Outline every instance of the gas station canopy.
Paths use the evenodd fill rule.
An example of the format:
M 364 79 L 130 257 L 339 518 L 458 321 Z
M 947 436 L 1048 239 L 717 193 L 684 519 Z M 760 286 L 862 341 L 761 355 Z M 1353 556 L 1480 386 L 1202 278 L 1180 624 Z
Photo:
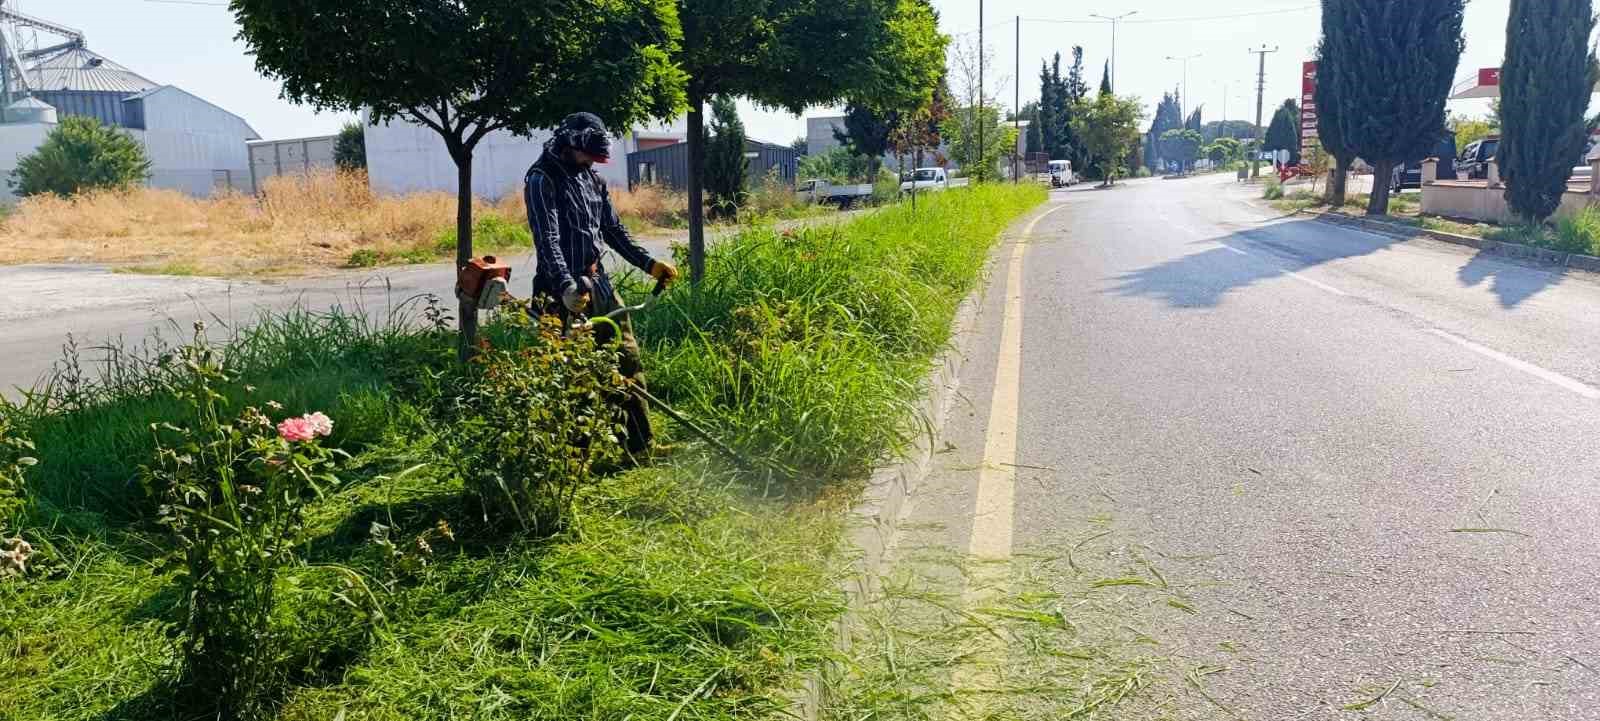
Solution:
M 1483 68 L 1478 70 L 1476 75 L 1458 83 L 1453 87 L 1449 99 L 1453 100 L 1470 99 L 1491 99 L 1500 97 L 1500 68 Z M 1595 92 L 1600 92 L 1600 84 L 1596 85 Z

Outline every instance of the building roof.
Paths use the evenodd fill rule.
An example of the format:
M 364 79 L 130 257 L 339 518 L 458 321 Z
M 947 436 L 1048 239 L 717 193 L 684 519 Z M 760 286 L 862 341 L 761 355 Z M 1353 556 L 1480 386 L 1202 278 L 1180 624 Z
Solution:
M 75 47 L 39 60 L 27 69 L 27 83 L 33 90 L 42 92 L 59 91 L 79 91 L 129 93 L 139 93 L 159 87 L 157 83 L 141 76 L 129 69 L 83 47 Z

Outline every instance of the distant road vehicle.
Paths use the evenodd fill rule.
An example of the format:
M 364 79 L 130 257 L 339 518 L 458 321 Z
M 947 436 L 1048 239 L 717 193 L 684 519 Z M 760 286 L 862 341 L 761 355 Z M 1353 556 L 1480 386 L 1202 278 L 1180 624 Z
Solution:
M 1390 187 L 1393 192 L 1399 192 L 1405 189 L 1420 189 L 1422 185 L 1422 159 L 1416 159 L 1396 166 L 1391 177 Z M 1448 130 L 1432 153 L 1438 160 L 1437 172 L 1440 179 L 1452 180 L 1456 178 L 1455 151 L 1455 134 Z
M 950 187 L 946 169 L 937 167 L 930 168 L 918 168 L 910 174 L 909 179 L 902 182 L 900 188 L 901 193 L 909 192 L 942 191 Z
M 872 196 L 873 184 L 833 184 L 826 180 L 812 179 L 801 182 L 796 191 L 797 197 L 808 202 L 836 204 L 843 208 L 851 206 L 857 201 Z
M 1071 160 L 1051 160 L 1049 164 L 1050 181 L 1052 186 L 1056 188 L 1069 186 L 1074 184 L 1078 181 L 1072 169 Z

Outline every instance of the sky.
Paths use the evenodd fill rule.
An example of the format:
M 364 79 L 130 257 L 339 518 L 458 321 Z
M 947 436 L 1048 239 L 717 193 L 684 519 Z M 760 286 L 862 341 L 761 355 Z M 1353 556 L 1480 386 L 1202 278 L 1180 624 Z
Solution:
M 1023 104 L 1038 97 L 1038 64 L 1058 50 L 1069 59 L 1072 45 L 1084 47 L 1086 73 L 1095 86 L 1112 51 L 1112 25 L 1091 16 L 1135 13 L 1116 26 L 1116 91 L 1141 97 L 1150 112 L 1164 91 L 1184 85 L 1184 63 L 1166 58 L 1199 55 L 1187 62 L 1187 108 L 1203 105 L 1205 120 L 1254 118 L 1256 57 L 1247 50 L 1278 46 L 1279 52 L 1267 55 L 1264 118 L 1285 99 L 1297 97 L 1300 63 L 1310 59 L 1318 34 L 1318 4 L 1311 0 L 997 0 L 984 0 L 984 40 L 997 62 L 987 86 L 1000 88 L 1002 104 L 1011 108 L 1019 88 Z M 280 85 L 259 75 L 235 34 L 233 19 L 221 0 L 3 0 L 8 7 L 85 31 L 90 48 L 157 82 L 176 85 L 246 118 L 265 138 L 276 139 L 330 134 L 354 116 L 317 112 L 279 99 Z M 1469 0 L 1460 77 L 1501 64 L 1509 0 Z M 783 144 L 804 134 L 804 118 L 781 112 L 764 112 L 745 103 L 742 108 L 749 136 Z M 934 0 L 944 33 L 975 43 L 979 0 Z M 1486 101 L 1452 102 L 1452 110 L 1472 114 L 1486 113 Z M 1020 50 L 1022 82 L 1018 88 L 1015 69 Z M 830 114 L 837 108 L 817 108 L 805 115 Z M 1022 17 L 1019 46 L 1015 17 Z

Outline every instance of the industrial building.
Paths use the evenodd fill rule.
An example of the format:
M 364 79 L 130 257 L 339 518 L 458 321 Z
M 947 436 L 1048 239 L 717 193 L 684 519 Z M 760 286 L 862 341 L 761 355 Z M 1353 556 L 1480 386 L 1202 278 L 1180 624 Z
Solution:
M 428 191 L 453 193 L 457 191 L 458 177 L 456 167 L 438 133 L 424 125 L 398 120 L 373 125 L 369 114 L 364 114 L 369 184 L 375 192 L 396 194 Z M 547 131 L 536 131 L 529 137 L 520 137 L 503 129 L 486 135 L 474 151 L 473 170 L 473 194 L 493 200 L 519 191 L 526 172 L 537 159 L 550 135 Z M 680 142 L 688 136 L 682 121 L 674 124 L 634 128 L 614 145 L 611 162 L 595 165 L 595 169 L 610 187 L 627 188 L 629 176 L 626 160 L 630 153 Z
M 82 32 L 11 10 L 0 0 L 0 179 L 9 179 L 19 159 L 33 152 L 62 117 L 84 116 L 121 129 L 143 143 L 152 165 L 148 185 L 203 196 L 222 190 L 250 191 L 251 168 L 245 143 L 261 138 L 244 119 L 174 86 L 159 84 L 91 50 Z M 54 37 L 52 44 L 23 45 L 20 38 Z M 11 200 L 9 184 L 0 181 L 0 200 Z
M 679 191 L 687 188 L 688 144 L 682 142 L 628 153 L 627 166 L 629 187 L 644 184 L 662 185 Z M 747 138 L 745 142 L 745 156 L 747 160 L 746 178 L 752 183 L 759 182 L 770 174 L 792 186 L 796 179 L 798 161 L 803 153 L 787 145 L 778 145 Z

